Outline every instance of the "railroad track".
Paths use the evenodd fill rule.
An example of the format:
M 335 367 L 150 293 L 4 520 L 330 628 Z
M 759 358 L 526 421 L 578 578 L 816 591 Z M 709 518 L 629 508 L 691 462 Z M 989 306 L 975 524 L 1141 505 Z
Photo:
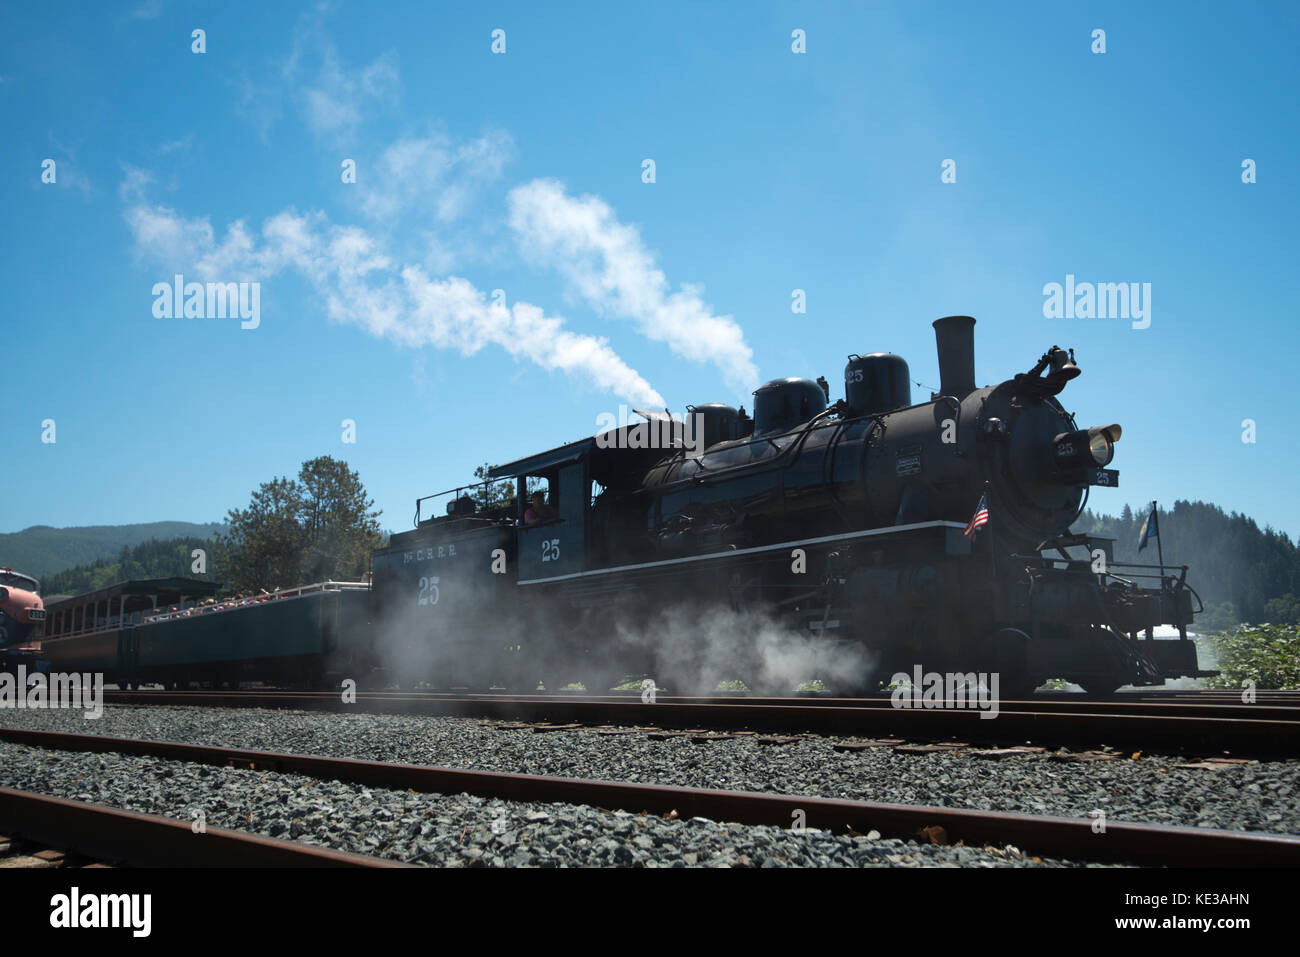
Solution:
M 999 703 L 1002 710 L 1112 714 L 1122 713 L 1181 716 L 1257 717 L 1261 715 L 1300 721 L 1300 692 L 1258 692 L 1255 702 L 1245 703 L 1237 692 L 1175 692 L 1123 693 L 1104 698 L 1071 693 L 1042 693 L 1030 699 L 1001 699 Z M 572 691 L 524 693 L 496 691 L 426 691 L 369 690 L 357 692 L 358 701 L 419 700 L 432 702 L 495 701 L 538 702 L 591 701 L 632 704 L 642 701 L 640 691 L 598 693 Z M 889 693 L 865 697 L 837 698 L 817 692 L 784 697 L 757 696 L 742 691 L 704 696 L 681 696 L 660 692 L 655 695 L 657 703 L 701 705 L 725 705 L 888 708 L 893 707 Z M 133 702 L 136 696 L 175 696 L 214 701 L 235 698 L 250 700 L 263 696 L 330 702 L 341 699 L 341 692 L 250 687 L 237 689 L 196 689 L 171 691 L 162 689 L 105 690 L 106 701 Z
M 74 851 L 70 852 L 18 836 L 0 832 L 0 870 L 19 869 L 37 869 L 58 868 L 63 869 L 110 868 L 114 865 L 94 860 Z
M 943 807 L 909 806 L 837 799 L 601 781 L 455 769 L 100 736 L 0 729 L 0 740 L 49 749 L 134 755 L 275 773 L 294 773 L 374 787 L 451 795 L 460 793 L 518 802 L 555 802 L 643 813 L 787 828 L 798 815 L 806 828 L 863 834 L 874 830 L 884 836 L 943 844 L 1015 846 L 1025 853 L 1069 859 L 1165 866 L 1220 867 L 1300 867 L 1300 837 L 1272 834 L 1109 821 L 1099 832 L 1095 821 Z M 371 859 L 281 841 L 211 828 L 206 835 L 193 835 L 186 823 L 46 798 L 33 805 L 23 804 L 36 796 L 0 789 L 0 828 L 14 829 L 14 817 L 39 839 L 104 858 L 132 855 L 149 863 L 280 865 L 366 866 Z M 62 817 L 51 825 L 46 808 L 55 808 Z
M 0 832 L 14 839 L 46 848 L 30 856 L 38 860 L 59 861 L 68 853 L 98 861 L 133 866 L 202 867 L 402 867 L 398 862 L 211 826 L 196 832 L 188 822 L 0 787 Z
M 105 691 L 105 702 L 118 704 L 280 708 L 344 712 L 488 718 L 540 722 L 685 728 L 744 729 L 777 733 L 806 732 L 828 735 L 963 741 L 988 745 L 1033 743 L 1037 745 L 1092 748 L 1102 744 L 1149 752 L 1282 758 L 1300 757 L 1300 707 L 1267 703 L 1158 701 L 1069 701 L 1054 699 L 1001 702 L 995 718 L 976 708 L 896 708 L 888 698 L 845 699 L 701 698 L 659 697 L 652 705 L 635 696 L 460 694 L 415 692 L 360 692 L 347 704 L 339 693 L 256 690 L 222 691 L 136 691 Z

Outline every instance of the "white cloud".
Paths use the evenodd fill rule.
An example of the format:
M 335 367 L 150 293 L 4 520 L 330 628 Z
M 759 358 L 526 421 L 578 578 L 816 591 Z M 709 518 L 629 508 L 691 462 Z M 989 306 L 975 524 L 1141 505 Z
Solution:
M 301 87 L 298 93 L 308 126 L 319 136 L 340 136 L 348 134 L 361 123 L 366 113 L 376 107 L 394 102 L 400 87 L 397 54 L 385 53 L 360 69 L 345 69 L 340 63 L 333 44 L 324 43 L 321 50 L 321 63 L 313 79 Z
M 178 150 L 188 151 L 192 146 L 194 139 L 194 133 L 190 132 L 180 139 L 165 142 L 160 145 L 159 152 L 164 155 Z
M 549 316 L 539 307 L 523 301 L 508 305 L 495 302 L 463 277 L 430 278 L 422 266 L 398 264 L 386 251 L 381 240 L 360 227 L 331 225 L 321 213 L 303 214 L 289 208 L 268 219 L 256 236 L 240 220 L 231 223 L 219 239 L 207 216 L 187 219 L 170 208 L 145 201 L 148 174 L 130 169 L 120 191 L 127 204 L 124 214 L 139 255 L 161 266 L 168 277 L 177 271 L 207 281 L 264 280 L 288 268 L 304 275 L 325 303 L 330 319 L 362 326 L 368 333 L 414 349 L 428 345 L 470 356 L 491 345 L 550 371 L 560 371 L 629 402 L 662 408 L 665 400 L 601 338 L 569 331 L 561 317 Z
M 236 89 L 235 110 L 256 127 L 264 140 L 287 109 L 297 109 L 301 119 L 320 141 L 342 148 L 373 113 L 396 106 L 401 88 L 399 61 L 396 53 L 389 51 L 358 67 L 343 62 L 325 24 L 333 10 L 330 3 L 319 3 L 300 15 L 292 31 L 290 47 L 255 70 L 236 65 L 227 82 Z
M 68 160 L 57 160 L 55 185 L 65 187 L 77 189 L 87 197 L 91 194 L 92 188 L 89 178 Z
M 145 0 L 141 4 L 133 9 L 129 15 L 132 19 L 154 19 L 160 16 L 163 11 L 163 5 L 162 0 Z
M 78 189 L 87 197 L 92 193 L 92 186 L 90 180 L 80 167 L 76 159 L 77 147 L 64 146 L 51 131 L 49 138 L 52 144 L 58 152 L 64 154 L 62 157 L 51 157 L 56 161 L 55 174 L 55 186 Z
M 462 217 L 483 185 L 497 179 L 514 154 L 513 139 L 503 131 L 492 131 L 479 138 L 457 146 L 442 134 L 402 138 L 385 149 L 370 169 L 360 168 L 357 185 L 362 212 L 371 219 L 388 223 L 404 215 L 413 213 L 425 219 L 431 207 L 438 221 L 447 223 Z
M 619 222 L 610 206 L 597 196 L 570 197 L 556 180 L 538 179 L 513 189 L 509 194 L 510 222 L 522 253 L 534 263 L 555 268 L 566 280 L 571 291 L 604 315 L 631 318 L 645 337 L 666 343 L 673 352 L 692 361 L 715 363 L 731 386 L 751 390 L 758 384 L 758 373 L 742 330 L 731 316 L 716 316 L 702 298 L 703 286 L 684 284 L 674 293 L 664 273 L 656 267 L 654 255 L 644 246 L 636 229 Z

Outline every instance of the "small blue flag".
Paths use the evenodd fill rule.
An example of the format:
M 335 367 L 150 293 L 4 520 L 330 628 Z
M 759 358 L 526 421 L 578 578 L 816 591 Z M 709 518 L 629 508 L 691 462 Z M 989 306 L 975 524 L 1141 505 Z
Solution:
M 1158 538 L 1158 524 L 1156 508 L 1155 504 L 1153 503 L 1151 510 L 1140 531 L 1139 536 L 1139 544 L 1138 548 L 1139 552 L 1145 548 L 1150 538 Z

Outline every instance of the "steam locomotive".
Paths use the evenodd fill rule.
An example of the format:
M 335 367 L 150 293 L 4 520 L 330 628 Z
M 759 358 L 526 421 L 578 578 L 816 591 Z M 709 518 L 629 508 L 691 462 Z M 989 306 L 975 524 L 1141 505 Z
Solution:
M 799 678 L 820 678 L 847 695 L 872 690 L 898 672 L 998 673 L 1003 695 L 1026 694 L 1047 678 L 1064 678 L 1094 692 L 1202 674 L 1187 630 L 1195 612 L 1186 567 L 1115 564 L 1111 541 L 1070 533 L 1093 487 L 1118 487 L 1111 463 L 1123 430 L 1116 424 L 1080 428 L 1056 397 L 1080 372 L 1071 351 L 1051 347 L 1029 370 L 989 388 L 974 384 L 974 318 L 954 315 L 934 321 L 941 378 L 940 392 L 913 404 L 908 366 L 897 354 L 850 355 L 845 370 L 844 397 L 832 403 L 825 380 L 777 379 L 756 390 L 753 415 L 717 402 L 688 408 L 687 420 L 641 411 L 646 419 L 493 468 L 486 483 L 417 500 L 415 525 L 373 555 L 372 604 L 376 657 L 396 680 L 474 687 L 550 688 L 570 680 L 603 692 L 619 674 L 650 674 L 669 688 L 710 691 L 716 679 L 737 678 L 754 690 L 779 692 Z M 445 515 L 424 516 L 427 501 L 449 496 Z M 1155 640 L 1160 625 L 1176 627 L 1179 640 Z M 493 497 L 503 481 L 513 485 L 513 496 Z
M 486 482 L 417 500 L 414 526 L 373 554 L 371 584 L 327 582 L 224 605 L 209 599 L 217 584 L 186 579 L 126 583 L 52 604 L 38 658 L 53 671 L 98 671 L 117 684 L 265 681 L 327 688 L 348 677 L 364 684 L 535 690 L 577 683 L 601 693 L 622 675 L 651 675 L 660 686 L 679 692 L 712 692 L 722 680 L 738 680 L 757 692 L 782 693 L 812 678 L 845 695 L 874 691 L 896 674 L 998 675 L 1002 696 L 1025 695 L 1047 678 L 1065 678 L 1095 692 L 1202 674 L 1188 630 L 1195 609 L 1185 566 L 1117 565 L 1110 541 L 1070 532 L 1093 487 L 1116 488 L 1119 473 L 1109 467 L 1122 432 L 1118 424 L 1080 428 L 1056 397 L 1080 373 L 1072 352 L 1052 346 L 1030 370 L 989 388 L 974 384 L 974 318 L 953 316 L 935 321 L 941 390 L 914 405 L 907 363 L 892 354 L 851 355 L 845 368 L 844 397 L 832 403 L 825 380 L 778 379 L 756 390 L 753 416 L 719 402 L 688 408 L 684 421 L 662 413 L 490 469 Z M 24 598 L 24 627 L 37 623 L 42 611 Z M 427 503 L 446 498 L 445 515 L 425 516 Z M 1161 625 L 1177 628 L 1178 640 L 1155 640 Z M 26 595 L 9 582 L 9 602 Z

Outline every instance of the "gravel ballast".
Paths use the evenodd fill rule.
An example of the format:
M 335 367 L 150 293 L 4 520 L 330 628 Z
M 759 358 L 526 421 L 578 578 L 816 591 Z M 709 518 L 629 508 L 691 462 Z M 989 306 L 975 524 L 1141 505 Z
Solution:
M 971 750 L 905 755 L 886 747 L 844 752 L 834 749 L 840 738 L 803 737 L 791 745 L 761 745 L 754 736 L 698 743 L 685 736 L 653 741 L 644 733 L 609 735 L 590 729 L 540 734 L 525 728 L 502 730 L 500 720 L 177 707 L 108 706 L 101 720 L 85 720 L 78 711 L 0 711 L 0 724 L 16 727 L 451 767 L 671 785 L 1080 817 L 1099 810 L 1110 820 L 1300 834 L 1300 762 L 1250 762 L 1213 769 L 1184 769 L 1185 758 L 1146 755 L 1133 759 L 1079 763 L 1057 761 L 1044 754 L 1021 754 L 994 761 L 973 758 Z
M 0 785 L 179 819 L 420 864 L 440 866 L 849 867 L 951 867 L 1064 866 L 1071 862 L 1027 856 L 1016 848 L 949 847 L 883 838 L 876 832 L 863 836 L 835 835 L 809 828 L 798 832 L 774 827 L 718 823 L 704 818 L 681 820 L 562 804 L 505 802 L 462 794 L 448 796 L 379 789 L 297 775 L 244 770 L 125 755 L 64 752 L 0 742 Z

